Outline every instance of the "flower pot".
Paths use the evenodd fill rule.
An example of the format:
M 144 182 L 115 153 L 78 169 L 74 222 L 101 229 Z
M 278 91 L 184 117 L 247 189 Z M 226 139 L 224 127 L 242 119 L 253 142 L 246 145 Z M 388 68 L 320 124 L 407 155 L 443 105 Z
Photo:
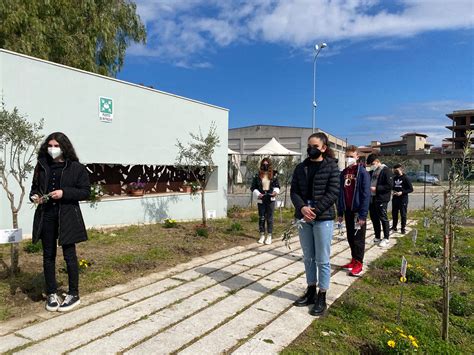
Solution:
M 183 191 L 186 193 L 191 193 L 192 191 L 192 187 L 190 186 L 183 186 Z
M 129 191 L 129 195 L 134 196 L 143 196 L 144 194 L 144 189 L 139 189 L 135 190 L 131 190 Z

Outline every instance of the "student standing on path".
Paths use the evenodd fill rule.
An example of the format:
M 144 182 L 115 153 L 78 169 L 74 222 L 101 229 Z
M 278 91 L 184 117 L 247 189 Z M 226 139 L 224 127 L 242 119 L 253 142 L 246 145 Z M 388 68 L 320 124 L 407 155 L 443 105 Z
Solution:
M 358 148 L 354 146 L 349 146 L 346 150 L 346 167 L 341 174 L 340 179 L 340 191 L 338 203 L 338 222 L 342 223 L 344 216 L 348 240 L 351 250 L 352 260 L 342 267 L 349 271 L 351 276 L 359 276 L 362 272 L 365 249 L 366 223 L 371 194 L 370 189 L 370 175 L 362 164 L 358 164 L 359 156 Z
M 272 164 L 270 158 L 264 158 L 261 162 L 259 171 L 255 176 L 252 182 L 251 189 L 257 199 L 257 203 L 259 216 L 259 230 L 260 236 L 258 243 L 262 244 L 264 243 L 268 245 L 272 243 L 273 221 L 273 215 L 274 213 L 276 196 L 280 191 L 280 186 L 277 178 L 274 173 Z M 267 227 L 267 234 L 265 237 L 265 223 Z
M 375 235 L 373 243 L 378 243 L 380 247 L 387 247 L 389 244 L 389 238 L 390 228 L 387 213 L 387 207 L 390 200 L 393 183 L 393 175 L 390 169 L 380 161 L 378 154 L 372 153 L 367 158 L 367 168 L 370 172 L 371 180 L 371 201 L 369 209 Z M 382 228 L 384 237 L 382 241 L 381 237 L 381 230 Z
M 396 232 L 398 223 L 398 216 L 400 212 L 401 218 L 401 234 L 405 234 L 406 232 L 407 213 L 408 199 L 408 194 L 413 192 L 413 187 L 410 181 L 404 173 L 403 168 L 401 164 L 396 164 L 393 168 L 394 174 L 393 187 L 392 210 L 392 217 L 393 221 L 391 229 Z
M 84 165 L 80 164 L 73 147 L 67 136 L 60 132 L 56 132 L 49 135 L 39 149 L 30 195 L 30 200 L 37 204 L 33 226 L 33 243 L 38 242 L 41 238 L 43 250 L 43 266 L 47 295 L 46 310 L 51 311 L 68 311 L 80 304 L 79 293 L 79 271 L 75 244 L 87 240 L 87 234 L 79 205 L 79 201 L 88 199 L 90 195 L 90 183 L 88 174 Z M 55 262 L 58 245 L 62 247 L 64 259 L 66 263 L 69 282 L 69 291 L 63 301 L 57 294 L 57 290 Z
M 315 304 L 309 314 L 320 315 L 327 311 L 326 294 L 329 288 L 331 271 L 330 264 L 330 250 L 333 233 L 333 226 L 336 215 L 334 206 L 339 196 L 339 177 L 340 173 L 333 153 L 329 146 L 328 137 L 323 133 L 314 133 L 308 139 L 307 158 L 295 168 L 291 184 L 291 199 L 295 209 L 295 218 L 305 220 L 298 229 L 300 241 L 304 256 L 304 262 L 307 284 L 308 286 L 305 295 L 294 302 L 295 306 L 305 306 Z M 316 287 L 320 288 L 316 296 Z

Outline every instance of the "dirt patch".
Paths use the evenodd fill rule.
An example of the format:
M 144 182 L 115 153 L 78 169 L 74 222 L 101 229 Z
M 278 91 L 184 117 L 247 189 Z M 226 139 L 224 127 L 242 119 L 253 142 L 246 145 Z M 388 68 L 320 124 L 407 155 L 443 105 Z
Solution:
M 179 223 L 175 228 L 164 228 L 163 224 L 131 226 L 110 230 L 89 230 L 89 241 L 77 245 L 77 252 L 79 261 L 83 260 L 89 266 L 80 268 L 80 294 L 85 295 L 153 273 L 162 271 L 181 263 L 187 262 L 194 258 L 237 246 L 249 244 L 255 242 L 258 236 L 258 222 L 250 222 L 250 215 L 257 213 L 253 210 L 239 211 L 238 216 L 227 219 L 209 221 L 208 236 L 204 237 L 196 235 L 196 227 L 200 222 Z M 0 299 L 4 300 L 0 305 L 0 322 L 40 311 L 44 306 L 44 282 L 42 270 L 42 252 L 27 253 L 24 249 L 30 242 L 21 243 L 20 263 L 21 273 L 13 279 L 8 276 L 5 270 L 0 271 Z M 59 246 L 56 261 L 57 279 L 60 293 L 67 293 L 67 275 L 61 249 Z M 275 217 L 274 236 L 280 235 L 293 214 L 289 211 L 281 223 Z M 0 246 L 0 252 L 5 261 L 9 260 L 9 246 Z M 230 231 L 232 223 L 239 223 L 243 229 L 234 232 Z

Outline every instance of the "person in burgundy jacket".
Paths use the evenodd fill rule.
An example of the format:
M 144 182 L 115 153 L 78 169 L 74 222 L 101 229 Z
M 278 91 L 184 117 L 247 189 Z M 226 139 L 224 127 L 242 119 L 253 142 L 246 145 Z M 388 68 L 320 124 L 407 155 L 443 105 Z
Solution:
M 370 176 L 363 165 L 358 163 L 359 157 L 358 147 L 350 146 L 346 150 L 346 167 L 341 174 L 340 179 L 340 191 L 338 203 L 338 220 L 340 224 L 345 216 L 347 237 L 351 250 L 352 260 L 342 267 L 349 271 L 351 276 L 360 276 L 363 266 L 363 262 L 365 250 L 366 222 L 370 201 Z

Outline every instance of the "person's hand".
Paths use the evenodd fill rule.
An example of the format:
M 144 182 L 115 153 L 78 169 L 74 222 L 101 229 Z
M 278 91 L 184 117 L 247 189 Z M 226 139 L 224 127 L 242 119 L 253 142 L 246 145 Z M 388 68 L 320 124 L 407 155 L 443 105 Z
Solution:
M 273 197 L 277 196 L 277 193 L 276 192 L 272 192 L 271 197 Z
M 366 221 L 367 220 L 362 219 L 359 219 L 358 222 L 359 225 L 361 226 L 365 225 Z
M 376 187 L 374 186 L 372 186 L 371 189 L 372 192 L 376 192 Z
M 258 197 L 258 199 L 262 199 L 264 195 L 263 194 L 259 194 Z
M 338 217 L 337 221 L 338 219 L 338 223 L 342 223 L 343 219 L 343 217 Z
M 63 190 L 55 190 L 53 191 L 48 195 L 51 197 L 51 198 L 57 200 L 57 199 L 61 199 L 63 195 Z
M 35 194 L 31 196 L 31 198 L 35 204 L 41 204 L 43 203 L 43 199 L 41 198 L 36 194 Z
M 307 206 L 303 206 L 301 209 L 301 213 L 303 214 L 304 219 L 306 222 L 310 222 L 314 220 L 316 216 L 316 215 L 311 208 Z
M 402 194 L 402 192 L 397 192 L 397 196 L 401 196 Z

